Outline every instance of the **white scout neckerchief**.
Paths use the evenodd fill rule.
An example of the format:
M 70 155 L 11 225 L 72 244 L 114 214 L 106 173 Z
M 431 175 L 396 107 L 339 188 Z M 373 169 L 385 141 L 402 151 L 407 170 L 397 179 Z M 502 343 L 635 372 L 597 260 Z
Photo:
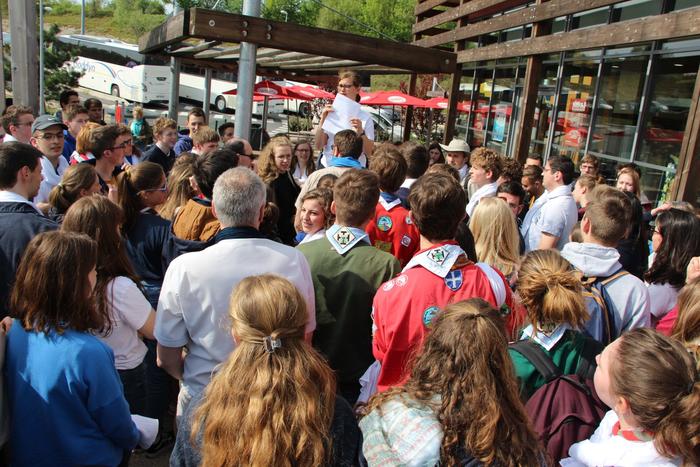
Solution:
M 369 238 L 366 232 L 361 229 L 353 227 L 341 226 L 336 224 L 330 227 L 325 233 L 326 237 L 337 252 L 341 255 L 345 254 L 359 242 L 364 240 L 365 242 L 369 243 Z
M 390 211 L 392 208 L 397 206 L 401 204 L 401 200 L 399 199 L 398 198 L 392 201 L 387 201 L 382 197 L 380 195 L 379 202 L 385 210 Z
M 405 272 L 410 269 L 417 266 L 421 266 L 427 269 L 434 274 L 444 279 L 448 274 L 460 255 L 466 255 L 459 245 L 446 244 L 425 251 L 413 257 L 401 272 Z
M 534 327 L 530 324 L 523 330 L 521 339 L 530 338 L 549 351 L 561 340 L 566 330 L 570 329 L 569 324 L 561 324 L 554 329 L 552 333 L 546 334 L 540 331 L 535 332 Z

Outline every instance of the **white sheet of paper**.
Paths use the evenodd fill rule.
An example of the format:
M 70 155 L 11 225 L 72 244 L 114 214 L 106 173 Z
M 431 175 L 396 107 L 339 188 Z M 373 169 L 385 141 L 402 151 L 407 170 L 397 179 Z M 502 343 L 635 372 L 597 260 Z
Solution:
M 326 132 L 333 135 L 345 129 L 353 129 L 350 123 L 350 119 L 359 117 L 361 110 L 361 105 L 339 93 L 335 97 L 333 104 L 333 112 L 330 112 L 327 116 L 322 127 Z
M 138 415 L 132 414 L 131 416 L 132 420 L 135 424 L 140 435 L 138 444 L 141 448 L 146 449 L 150 447 L 154 442 L 158 434 L 159 420 Z

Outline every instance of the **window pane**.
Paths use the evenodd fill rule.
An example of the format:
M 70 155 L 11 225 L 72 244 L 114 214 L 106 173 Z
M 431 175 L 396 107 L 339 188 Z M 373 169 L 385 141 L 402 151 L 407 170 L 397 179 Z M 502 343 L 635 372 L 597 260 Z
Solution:
M 624 21 L 649 16 L 660 14 L 662 4 L 661 0 L 631 0 L 629 1 L 617 4 L 613 8 L 613 17 L 612 22 Z
M 542 74 L 542 78 L 539 84 L 537 100 L 531 132 L 530 153 L 544 155 L 546 147 L 548 143 L 548 136 L 553 114 L 555 90 L 556 90 L 558 65 L 553 63 L 543 64 Z
M 699 56 L 681 57 L 661 56 L 654 67 L 653 84 L 646 117 L 643 127 L 641 145 L 638 160 L 663 167 L 676 160 L 679 154 L 688 116 L 700 58 Z
M 671 1 L 672 7 L 671 5 L 671 10 L 679 10 L 693 7 L 700 6 L 700 0 L 675 0 L 675 2 Z
M 648 60 L 647 56 L 626 58 L 608 59 L 604 62 L 602 78 L 599 94 L 596 120 L 589 150 L 625 159 L 631 159 L 635 132 L 639 113 L 640 100 L 642 95 Z
M 515 68 L 508 68 L 506 69 L 497 69 L 494 88 L 492 91 L 493 96 L 491 104 L 490 113 L 488 124 L 488 141 L 487 146 L 505 155 L 511 120 L 513 95 L 515 88 Z
M 609 15 L 609 6 L 600 8 L 581 13 L 577 13 L 572 16 L 572 23 L 571 30 L 581 29 L 603 24 L 607 24 Z
M 562 80 L 562 87 L 559 102 L 551 154 L 567 155 L 577 163 L 584 150 L 587 137 L 591 111 L 598 70 L 598 60 L 590 60 L 586 61 L 574 62 L 565 64 Z

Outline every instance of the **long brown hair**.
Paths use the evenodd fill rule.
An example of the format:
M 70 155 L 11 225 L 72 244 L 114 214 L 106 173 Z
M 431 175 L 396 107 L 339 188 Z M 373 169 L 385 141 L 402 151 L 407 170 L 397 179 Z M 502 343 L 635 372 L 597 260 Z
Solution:
M 387 399 L 404 394 L 433 408 L 444 432 L 441 448 L 441 461 L 446 465 L 459 465 L 460 447 L 484 464 L 505 466 L 528 465 L 540 465 L 544 458 L 537 436 L 532 429 L 520 398 L 512 362 L 508 354 L 503 322 L 498 312 L 482 299 L 475 298 L 447 306 L 437 317 L 420 353 L 413 360 L 410 378 L 403 387 L 395 387 L 372 398 L 369 403 L 369 410 L 381 410 L 381 406 Z M 435 402 L 435 395 L 440 396 L 439 402 Z
M 335 407 L 335 376 L 325 361 L 304 339 L 305 328 L 308 317 L 307 305 L 296 287 L 287 280 L 277 276 L 269 274 L 245 278 L 235 289 L 230 300 L 230 315 L 237 346 L 206 389 L 203 401 L 194 414 L 192 428 L 193 440 L 202 431 L 202 466 L 264 465 L 285 466 L 326 464 L 330 458 L 329 433 Z M 272 348 L 269 344 L 278 339 L 282 347 Z M 263 343 L 269 336 L 268 347 Z
M 174 221 L 178 209 L 186 204 L 195 194 L 190 183 L 190 179 L 194 174 L 194 165 L 196 158 L 195 154 L 187 153 L 181 153 L 176 160 L 167 178 L 168 196 L 166 200 L 158 210 L 159 215 L 166 220 Z
M 697 278 L 685 285 L 679 294 L 677 302 L 678 314 L 671 332 L 671 337 L 679 340 L 695 358 L 700 369 L 700 278 Z
M 700 406 L 700 385 L 696 363 L 680 342 L 647 328 L 638 328 L 623 334 L 620 338 L 616 354 L 610 366 L 611 389 L 616 396 L 624 398 L 628 403 L 631 411 L 640 428 L 653 433 L 654 444 L 658 452 L 666 457 L 672 458 L 678 456 L 683 458 L 685 465 L 700 465 L 700 418 L 697 411 Z
M 25 329 L 40 332 L 48 332 L 53 330 L 59 333 L 69 329 L 84 332 L 101 329 L 101 323 L 96 314 L 95 303 L 91 298 L 92 290 L 88 280 L 88 275 L 96 265 L 97 257 L 97 244 L 86 235 L 56 231 L 38 234 L 28 245 L 17 270 L 15 283 L 11 293 L 10 308 L 13 317 L 19 319 Z
M 275 136 L 267 143 L 261 152 L 258 162 L 258 174 L 265 184 L 269 184 L 273 181 L 280 175 L 275 163 L 275 150 L 279 147 L 292 147 L 291 141 L 285 136 Z
M 82 190 L 89 190 L 96 182 L 97 178 L 97 174 L 93 166 L 87 163 L 74 165 L 67 168 L 62 177 L 61 182 L 52 189 L 49 195 L 49 204 L 56 209 L 59 214 L 64 214 L 72 204 L 80 198 Z
M 547 330 L 558 325 L 566 323 L 575 328 L 581 328 L 588 318 L 588 314 L 582 293 L 583 289 L 580 279 L 567 260 L 554 250 L 536 250 L 529 253 L 522 262 L 517 283 L 519 296 L 527 311 L 528 317 L 530 322 L 536 330 Z
M 296 152 L 300 146 L 308 145 L 310 151 L 309 158 L 306 165 L 305 169 L 307 176 L 315 171 L 316 167 L 314 156 L 313 146 L 310 140 L 305 139 L 301 139 L 294 144 L 292 154 L 292 160 L 289 171 L 293 174 L 299 164 L 298 157 L 296 156 Z
M 110 310 L 113 299 L 107 297 L 107 284 L 113 279 L 119 276 L 126 276 L 138 285 L 140 282 L 127 255 L 119 230 L 121 224 L 123 220 L 123 214 L 121 209 L 104 196 L 93 196 L 82 198 L 72 205 L 66 214 L 61 229 L 67 232 L 77 232 L 86 234 L 97 242 L 97 282 L 95 288 L 95 295 L 98 313 L 104 334 L 109 334 L 112 328 L 112 322 Z
M 118 194 L 118 205 L 122 209 L 124 216 L 124 221 L 122 227 L 124 232 L 130 231 L 134 224 L 141 210 L 144 206 L 139 193 L 145 190 L 157 189 L 161 187 L 165 176 L 163 169 L 159 164 L 147 161 L 144 161 L 119 174 L 117 178 Z

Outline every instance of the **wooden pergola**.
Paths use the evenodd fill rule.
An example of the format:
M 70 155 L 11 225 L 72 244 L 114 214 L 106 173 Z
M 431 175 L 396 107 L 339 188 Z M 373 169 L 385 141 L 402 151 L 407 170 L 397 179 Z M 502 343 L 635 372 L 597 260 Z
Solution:
M 236 71 L 242 42 L 254 43 L 258 46 L 256 59 L 257 75 L 271 78 L 316 81 L 328 80 L 342 68 L 368 74 L 412 74 L 411 82 L 415 84 L 415 76 L 420 73 L 441 73 L 454 74 L 457 68 L 457 55 L 451 52 L 331 30 L 304 26 L 296 24 L 197 8 L 193 8 L 179 13 L 140 38 L 139 47 L 141 53 L 180 58 L 181 63 L 208 69 Z M 404 137 L 410 134 L 410 118 L 407 118 L 407 126 Z

